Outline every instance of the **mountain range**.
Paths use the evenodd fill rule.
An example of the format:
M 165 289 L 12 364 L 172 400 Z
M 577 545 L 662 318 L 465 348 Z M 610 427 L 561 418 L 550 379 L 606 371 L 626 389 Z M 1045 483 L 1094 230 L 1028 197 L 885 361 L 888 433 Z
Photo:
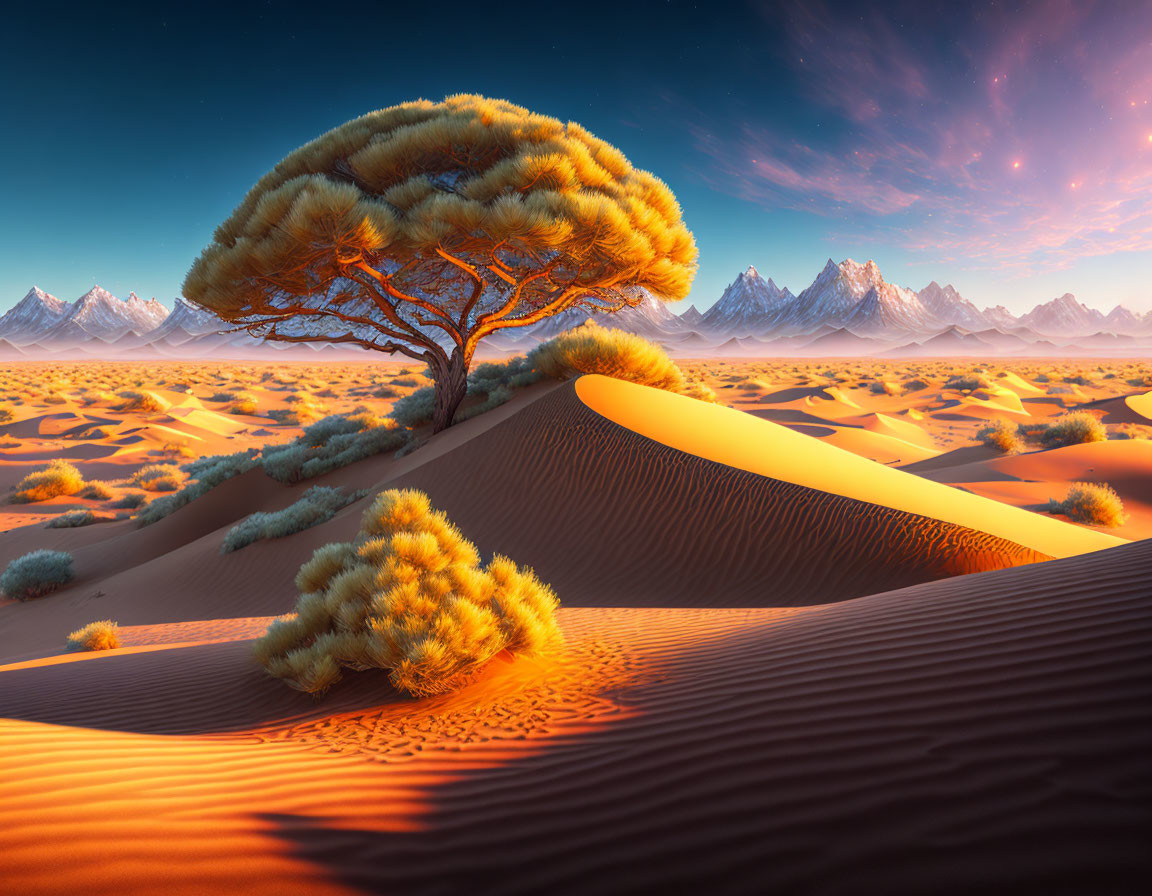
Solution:
M 1152 350 L 1152 312 L 1139 314 L 1119 305 L 1106 314 L 1065 293 L 1018 317 L 1002 306 L 979 308 L 951 286 L 933 281 L 918 291 L 886 281 L 875 262 L 828 261 L 810 285 L 796 295 L 760 274 L 753 265 L 736 277 L 712 306 L 702 313 L 694 305 L 678 315 L 652 296 L 601 321 L 662 343 L 671 352 L 680 356 L 863 355 L 976 355 L 1144 354 Z M 291 345 L 265 343 L 246 334 L 228 331 L 219 318 L 178 297 L 171 311 L 155 299 L 144 301 L 132 293 L 122 301 L 97 285 L 71 304 L 34 287 L 0 319 L 0 354 L 9 357 L 80 354 L 101 357 L 256 357 L 270 350 L 313 356 L 319 351 L 348 353 L 360 350 L 314 344 Z M 519 352 L 598 315 L 579 309 L 566 311 L 531 327 L 498 331 L 485 341 L 488 354 Z

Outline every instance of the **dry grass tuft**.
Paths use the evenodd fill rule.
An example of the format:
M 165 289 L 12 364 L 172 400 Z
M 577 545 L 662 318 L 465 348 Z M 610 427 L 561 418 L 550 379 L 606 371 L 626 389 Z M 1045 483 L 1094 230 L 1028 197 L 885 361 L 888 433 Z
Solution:
M 585 374 L 600 374 L 678 393 L 693 392 L 703 394 L 697 386 L 690 389 L 683 371 L 674 363 L 661 346 L 625 331 L 605 328 L 589 320 L 583 325 L 563 333 L 539 346 L 528 355 L 528 362 L 543 376 L 559 379 Z
M 1049 500 L 1048 512 L 1054 514 L 1063 514 L 1073 521 L 1107 527 L 1119 527 L 1126 520 L 1122 500 L 1112 487 L 1103 483 L 1073 482 L 1063 501 Z
M 1061 417 L 1041 430 L 1037 431 L 1035 436 L 1045 448 L 1065 447 L 1076 444 L 1105 441 L 1108 434 L 1103 423 L 1089 412 L 1083 411 L 1075 411 Z
M 394 687 L 418 696 L 452 690 L 502 650 L 535 654 L 560 639 L 554 616 L 557 602 L 550 588 L 506 558 L 497 556 L 483 569 L 476 548 L 440 513 L 432 509 L 426 494 L 413 490 L 382 492 L 365 513 L 356 542 L 323 546 L 301 569 L 296 580 L 301 593 L 294 615 L 275 622 L 255 645 L 255 655 L 269 673 L 306 692 L 321 693 L 341 678 L 341 669 L 387 669 Z
M 27 475 L 16 485 L 16 489 L 10 499 L 13 503 L 31 503 L 43 501 L 56 497 L 77 494 L 85 485 L 83 477 L 76 467 L 64 460 L 55 460 L 42 470 L 35 471 Z
M 115 649 L 121 647 L 118 624 L 110 620 L 102 620 L 93 622 L 73 632 L 67 636 L 66 649 L 70 651 L 91 651 Z
M 180 488 L 186 477 L 178 466 L 167 464 L 150 464 L 136 471 L 131 480 L 133 484 L 147 491 L 156 492 L 174 492 Z
M 1018 427 L 1002 419 L 978 431 L 977 438 L 986 446 L 1011 454 L 1018 453 L 1022 448 L 1023 444 L 1018 431 Z

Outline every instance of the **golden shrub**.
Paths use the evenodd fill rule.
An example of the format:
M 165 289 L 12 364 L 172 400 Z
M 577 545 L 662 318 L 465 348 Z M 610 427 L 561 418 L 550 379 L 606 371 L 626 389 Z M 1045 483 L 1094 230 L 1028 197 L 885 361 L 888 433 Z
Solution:
M 639 336 L 625 331 L 605 328 L 590 321 L 540 345 L 529 354 L 528 361 L 545 376 L 561 379 L 583 374 L 598 374 L 680 393 L 686 389 L 687 381 L 682 371 L 669 357 L 662 347 Z
M 1124 511 L 1122 500 L 1112 487 L 1103 483 L 1073 482 L 1062 501 L 1049 500 L 1049 513 L 1062 513 L 1073 521 L 1107 527 L 1117 527 L 1123 524 L 1127 517 Z
M 67 636 L 67 649 L 71 651 L 90 651 L 114 649 L 121 647 L 118 624 L 110 620 L 102 620 L 93 622 L 73 632 Z
M 386 669 L 395 688 L 419 696 L 452 690 L 499 652 L 537 653 L 561 638 L 554 614 L 558 603 L 551 589 L 507 558 L 497 556 L 484 568 L 476 549 L 443 514 L 432 509 L 427 495 L 416 490 L 390 490 L 381 493 L 365 513 L 356 542 L 324 545 L 300 569 L 296 582 L 301 594 L 293 615 L 276 621 L 255 644 L 255 656 L 268 672 L 304 692 L 321 693 L 341 678 L 342 670 Z
M 16 485 L 16 489 L 11 498 L 12 503 L 30 503 L 42 501 L 55 497 L 75 494 L 84 487 L 83 477 L 76 467 L 64 460 L 55 460 L 42 470 L 32 472 L 26 476 Z

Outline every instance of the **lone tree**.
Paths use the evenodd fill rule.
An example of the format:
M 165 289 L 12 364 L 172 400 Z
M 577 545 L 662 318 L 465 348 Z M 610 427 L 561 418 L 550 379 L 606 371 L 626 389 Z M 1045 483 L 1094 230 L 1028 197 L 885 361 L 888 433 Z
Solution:
M 278 341 L 349 343 L 426 362 L 435 384 L 434 430 L 448 428 L 467 389 L 467 373 L 479 341 L 497 330 L 530 325 L 573 307 L 609 312 L 641 303 L 648 292 L 666 301 L 685 297 L 695 274 L 696 247 L 672 191 L 652 174 L 633 168 L 621 152 L 572 121 L 566 124 L 503 101 L 458 94 L 439 103 L 418 100 L 374 112 L 340 126 L 293 152 L 257 183 L 193 265 L 184 283 L 184 296 L 253 335 Z

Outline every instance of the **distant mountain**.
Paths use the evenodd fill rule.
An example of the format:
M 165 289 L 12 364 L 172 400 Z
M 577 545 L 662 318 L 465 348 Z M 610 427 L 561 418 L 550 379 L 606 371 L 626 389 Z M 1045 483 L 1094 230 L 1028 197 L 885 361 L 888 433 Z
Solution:
M 887 328 L 906 331 L 920 331 L 936 323 L 912 290 L 886 282 L 872 259 L 862 265 L 849 258 L 838 264 L 829 259 L 825 267 L 812 283 L 774 316 L 771 322 L 773 331 L 783 335 L 812 332 L 823 326 L 847 329 L 871 334 Z
M 976 306 L 958 293 L 952 285 L 941 287 L 936 281 L 932 281 L 917 294 L 923 306 L 942 324 L 948 326 L 958 326 L 970 330 L 977 330 L 987 327 L 991 321 Z
M 164 342 L 171 344 L 182 344 L 193 338 L 213 334 L 219 334 L 226 325 L 213 313 L 200 308 L 182 297 L 175 300 L 172 312 L 154 329 L 149 334 L 149 343 Z
M 689 328 L 694 328 L 700 326 L 703 316 L 694 303 L 689 308 L 680 314 L 679 317 L 682 325 Z
M 70 307 L 68 303 L 34 286 L 17 304 L 0 318 L 0 338 L 16 345 L 33 343 L 47 334 L 68 315 Z
M 63 319 L 36 341 L 43 344 L 66 344 L 96 340 L 108 343 L 115 342 L 130 334 L 144 336 L 156 329 L 170 313 L 166 307 L 154 299 L 145 302 L 131 292 L 127 300 L 121 300 L 99 286 L 95 286 L 72 305 Z
M 1032 310 L 1020 318 L 1019 323 L 1041 334 L 1065 336 L 1084 335 L 1098 331 L 1103 327 L 1105 317 L 1099 310 L 1091 308 L 1077 301 L 1071 293 L 1065 294 L 1046 303 L 1035 306 Z
M 1118 305 L 1104 317 L 1103 326 L 1104 331 L 1122 335 L 1138 333 L 1143 327 L 1144 323 L 1142 318 L 1123 306 Z
M 781 289 L 770 279 L 763 279 L 753 265 L 746 269 L 726 289 L 718 301 L 701 316 L 699 325 L 719 333 L 731 333 L 737 335 L 751 334 L 763 332 L 768 321 L 783 308 L 793 301 L 794 297 L 787 289 Z
M 991 326 L 1001 330 L 1008 330 L 1019 325 L 1019 319 L 1001 304 L 996 306 L 987 308 L 981 313 L 985 320 Z

